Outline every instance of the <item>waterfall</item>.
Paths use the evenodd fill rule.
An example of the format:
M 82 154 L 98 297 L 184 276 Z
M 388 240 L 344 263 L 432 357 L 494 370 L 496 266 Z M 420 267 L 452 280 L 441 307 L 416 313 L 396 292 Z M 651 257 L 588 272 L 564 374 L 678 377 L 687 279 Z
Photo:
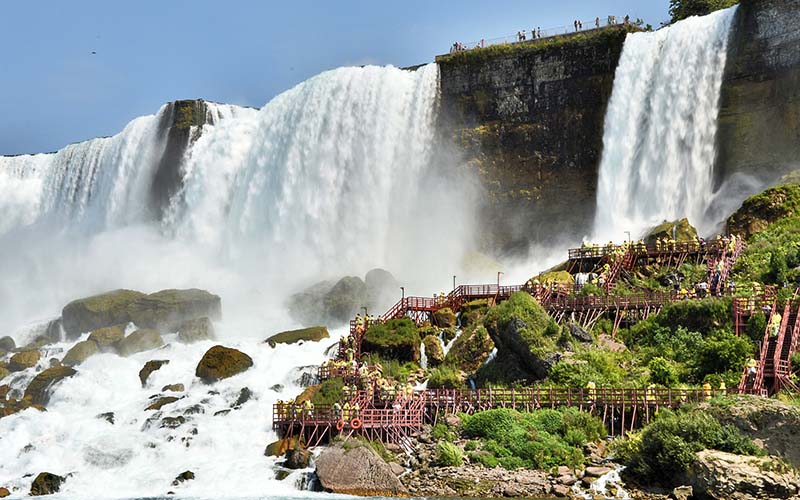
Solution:
M 728 37 L 736 6 L 704 17 L 693 17 L 652 33 L 628 34 L 615 75 L 614 85 L 605 120 L 602 161 L 600 166 L 594 238 L 601 241 L 623 239 L 625 230 L 639 235 L 662 221 L 686 217 L 702 230 L 709 230 L 716 221 L 707 221 L 706 212 L 712 197 L 715 145 L 720 89 L 725 66 Z

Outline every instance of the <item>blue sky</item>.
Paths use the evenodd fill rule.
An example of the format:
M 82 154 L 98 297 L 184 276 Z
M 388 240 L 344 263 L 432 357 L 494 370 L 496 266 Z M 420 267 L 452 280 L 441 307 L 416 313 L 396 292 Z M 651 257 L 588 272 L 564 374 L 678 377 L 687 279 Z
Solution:
M 467 42 L 503 36 L 539 25 L 542 29 L 571 24 L 575 18 L 587 20 L 610 15 L 639 17 L 656 26 L 667 19 L 668 0 L 490 0 L 449 2 L 430 0 L 374 1 L 356 0 L 312 1 L 180 1 L 176 0 L 98 1 L 30 1 L 0 3 L 0 143 L 0 154 L 52 151 L 72 142 L 119 132 L 132 117 L 154 113 L 163 102 L 184 98 L 198 98 L 260 107 L 275 95 L 322 71 L 344 65 L 372 64 L 406 66 L 431 61 L 436 54 L 446 52 L 453 41 Z

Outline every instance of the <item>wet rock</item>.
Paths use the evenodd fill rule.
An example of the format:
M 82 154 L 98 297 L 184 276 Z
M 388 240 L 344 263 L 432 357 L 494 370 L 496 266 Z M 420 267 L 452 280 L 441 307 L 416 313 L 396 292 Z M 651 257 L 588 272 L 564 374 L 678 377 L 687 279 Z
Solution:
M 207 317 L 202 317 L 185 321 L 178 326 L 178 341 L 184 343 L 192 343 L 205 340 L 213 340 L 215 337 L 215 331 L 212 321 Z
M 208 350 L 198 364 L 196 370 L 196 376 L 206 383 L 212 383 L 238 374 L 250 368 L 253 364 L 252 359 L 246 354 L 238 350 L 218 345 Z
M 570 333 L 573 338 L 582 343 L 592 344 L 594 341 L 593 335 L 578 325 L 574 323 L 569 323 L 568 328 Z
M 172 483 L 173 486 L 177 486 L 182 483 L 191 480 L 195 480 L 195 474 L 191 471 L 185 471 L 178 475 Z
M 674 488 L 669 496 L 670 500 L 690 500 L 693 496 L 693 488 L 690 486 L 681 486 Z
M 355 316 L 366 301 L 366 296 L 367 292 L 366 285 L 360 278 L 352 276 L 341 278 L 322 298 L 322 303 L 326 314 L 329 318 L 339 324 L 346 323 Z
M 0 385 L 0 401 L 5 400 L 10 390 L 10 386 L 7 384 L 3 384 L 5 385 Z M 1 376 L 0 376 L 1 379 L 3 377 Z
M 6 367 L 6 365 L 2 364 L 0 364 L 0 380 L 4 379 L 6 377 L 11 373 Z
M 162 388 L 161 391 L 164 392 L 170 391 L 171 392 L 183 392 L 185 389 L 184 384 L 170 384 L 172 385 L 167 385 Z
M 287 451 L 296 449 L 301 446 L 295 438 L 288 437 L 271 443 L 266 447 L 264 455 L 267 456 L 273 456 L 278 457 L 284 455 Z
M 48 367 L 53 367 L 62 366 L 61 360 L 60 360 L 56 358 L 50 358 L 48 361 Z
M 163 366 L 169 363 L 169 360 L 151 360 L 147 362 L 139 372 L 139 376 L 142 386 L 145 388 L 147 380 L 151 373 L 159 369 Z
M 25 410 L 29 408 L 33 408 L 41 411 L 45 411 L 45 408 L 41 405 L 37 404 L 33 404 L 30 398 L 24 398 L 20 400 L 9 398 L 0 405 L 0 418 L 2 418 Z
M 698 235 L 696 229 L 689 223 L 688 219 L 684 218 L 679 220 L 669 222 L 665 221 L 661 224 L 651 229 L 644 238 L 646 245 L 655 244 L 656 240 L 661 239 L 673 240 L 673 233 L 676 241 L 694 241 Z
M 196 404 L 187 408 L 183 411 L 184 415 L 204 414 L 205 412 L 205 408 L 200 404 Z
M 105 420 L 109 423 L 113 425 L 115 424 L 115 413 L 113 412 L 105 412 L 107 413 L 102 413 L 97 415 L 96 418 L 103 420 Z
M 171 396 L 164 396 L 166 397 L 161 397 L 157 399 L 147 407 L 146 406 L 145 411 L 158 411 L 164 406 L 171 404 L 182 398 Z
M 287 451 L 285 455 L 285 461 L 283 464 L 284 467 L 295 470 L 298 469 L 304 469 L 309 466 L 311 455 L 310 451 L 303 449 L 293 449 Z
M 330 337 L 328 330 L 325 326 L 316 326 L 307 328 L 281 332 L 268 338 L 265 342 L 274 348 L 277 344 L 292 344 L 300 342 L 316 342 Z
M 600 477 L 605 474 L 606 474 L 612 470 L 610 467 L 595 466 L 585 467 L 584 476 L 592 477 L 596 478 Z
M 182 416 L 175 417 L 166 417 L 161 420 L 160 428 L 169 428 L 173 429 L 178 427 L 186 422 L 186 418 Z
M 271 391 L 280 393 L 281 392 L 284 390 L 284 386 L 281 384 L 276 384 L 270 387 L 270 389 Z M 308 385 L 312 385 L 314 384 L 310 384 Z
M 243 387 L 240 391 L 239 395 L 236 401 L 233 405 L 236 409 L 251 399 L 253 395 L 251 390 L 247 387 Z
M 445 307 L 434 312 L 433 315 L 433 323 L 437 326 L 444 328 L 452 327 L 456 326 L 457 322 L 456 315 L 449 307 Z
M 428 364 L 428 368 L 432 368 L 441 365 L 444 361 L 444 352 L 438 338 L 434 336 L 427 336 L 421 341 L 425 347 L 425 352 Z
M 797 182 L 785 182 L 764 191 L 745 200 L 740 208 L 727 219 L 727 231 L 740 237 L 748 239 L 753 235 L 765 230 L 768 226 L 781 220 L 792 216 L 798 212 L 797 200 L 800 187 Z
M 164 345 L 162 337 L 156 330 L 148 328 L 142 328 L 132 333 L 117 343 L 117 350 L 120 355 L 126 357 L 138 353 L 158 348 Z
M 225 410 L 220 410 L 214 413 L 214 416 L 224 416 L 228 415 L 231 411 L 231 409 L 223 409 Z
M 62 325 L 62 321 L 60 317 L 49 322 L 45 328 L 41 338 L 46 339 L 50 343 L 54 343 L 59 342 L 63 339 L 62 331 L 63 333 Z
M 390 462 L 389 465 L 392 471 L 396 476 L 400 476 L 401 475 L 405 472 L 405 468 L 401 465 L 395 462 Z
M 13 351 L 16 347 L 15 341 L 10 336 L 5 336 L 0 339 L 0 351 L 4 351 L 8 352 Z
M 100 352 L 98 345 L 93 340 L 85 340 L 77 343 L 67 352 L 62 360 L 62 364 L 68 366 L 76 366 L 80 364 L 90 357 Z
M 214 320 L 219 320 L 221 316 L 221 297 L 199 289 L 188 289 L 182 290 L 170 289 L 164 290 L 139 298 L 128 306 L 128 310 L 131 320 L 138 326 L 158 330 L 164 332 L 172 332 L 177 331 L 182 323 L 188 320 L 202 318 L 210 318 Z
M 49 400 L 53 387 L 59 382 L 65 378 L 71 377 L 77 373 L 73 368 L 65 366 L 54 367 L 49 368 L 36 375 L 25 390 L 24 397 L 29 398 L 32 404 L 46 406 Z
M 325 449 L 316 461 L 316 472 L 322 486 L 326 491 L 342 494 L 369 496 L 401 496 L 406 494 L 406 489 L 401 483 L 388 464 L 368 445 L 359 446 L 346 450 L 340 443 Z
M 101 352 L 116 352 L 116 346 L 125 336 L 125 331 L 126 325 L 115 325 L 97 329 L 90 334 L 88 340 L 96 343 Z
M 772 458 L 745 456 L 705 449 L 697 454 L 697 459 L 690 468 L 689 481 L 695 495 L 719 500 L 735 498 L 740 500 L 763 499 L 777 499 L 794 498 L 800 491 L 800 477 L 795 470 Z
M 30 496 L 39 496 L 57 493 L 65 480 L 65 478 L 48 472 L 42 472 L 33 481 L 30 491 Z
M 40 353 L 36 350 L 28 350 L 30 351 L 25 351 L 14 354 L 11 358 L 8 365 L 8 371 L 13 372 L 23 371 L 24 370 L 35 366 L 40 361 Z
M 90 332 L 108 326 L 120 324 L 126 324 L 132 320 L 127 308 L 137 300 L 146 296 L 142 292 L 121 289 L 73 301 L 66 305 L 62 311 L 62 325 L 68 339 L 76 339 L 81 333 Z
M 10 491 L 6 488 L 4 487 L 0 487 L 0 498 L 4 498 L 10 496 Z

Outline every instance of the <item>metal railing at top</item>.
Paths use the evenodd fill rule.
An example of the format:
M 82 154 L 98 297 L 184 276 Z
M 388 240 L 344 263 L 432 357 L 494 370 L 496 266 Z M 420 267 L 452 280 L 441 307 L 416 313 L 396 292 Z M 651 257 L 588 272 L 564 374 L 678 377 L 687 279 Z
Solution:
M 537 26 L 524 27 L 524 39 L 519 35 L 523 35 L 523 30 L 514 34 L 464 43 L 456 42 L 451 46 L 450 54 L 489 47 L 495 45 L 522 43 L 533 43 L 537 41 L 559 36 L 592 31 L 612 26 L 624 25 L 624 16 L 607 16 L 580 22 L 579 28 L 575 24 L 544 28 Z M 642 23 L 630 23 L 638 26 Z
M 729 242 L 724 240 L 713 240 L 711 241 L 685 241 L 661 244 L 649 244 L 633 243 L 629 245 L 595 245 L 571 249 L 568 250 L 568 258 L 571 260 L 586 258 L 595 258 L 618 254 L 629 249 L 636 255 L 654 255 L 672 253 L 704 253 L 709 254 L 721 252 Z

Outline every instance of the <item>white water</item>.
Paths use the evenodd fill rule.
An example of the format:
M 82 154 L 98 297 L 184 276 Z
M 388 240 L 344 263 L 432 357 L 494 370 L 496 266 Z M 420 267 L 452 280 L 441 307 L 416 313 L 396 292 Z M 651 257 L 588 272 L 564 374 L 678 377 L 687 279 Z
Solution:
M 622 241 L 625 231 L 631 231 L 635 237 L 660 222 L 686 217 L 702 231 L 710 230 L 717 221 L 708 219 L 706 211 L 712 201 L 712 182 L 720 88 L 725 65 L 728 36 L 736 7 L 702 17 L 693 17 L 652 33 L 628 34 L 615 76 L 614 87 L 605 120 L 603 155 L 600 168 L 594 238 L 599 241 Z
M 157 220 L 148 204 L 148 191 L 164 144 L 158 128 L 160 114 L 135 119 L 117 136 L 71 145 L 54 154 L 0 158 L 0 336 L 10 334 L 20 343 L 32 338 L 32 324 L 58 316 L 68 300 L 123 286 L 148 292 L 166 288 L 202 287 L 222 296 L 224 321 L 217 325 L 219 342 L 250 354 L 256 364 L 247 372 L 207 388 L 194 377 L 195 366 L 212 342 L 185 346 L 172 341 L 167 348 L 122 359 L 109 353 L 92 357 L 78 368 L 78 375 L 59 384 L 46 413 L 29 410 L 0 420 L 0 486 L 14 487 L 13 497 L 25 496 L 34 475 L 44 471 L 71 475 L 64 487 L 65 495 L 86 498 L 123 498 L 157 496 L 173 489 L 180 496 L 200 497 L 285 495 L 293 489 L 292 480 L 275 481 L 263 449 L 275 437 L 270 428 L 272 402 L 297 395 L 292 368 L 321 363 L 324 350 L 334 341 L 271 349 L 260 341 L 275 332 L 295 327 L 282 306 L 286 296 L 308 282 L 386 266 L 413 292 L 430 293 L 422 277 L 447 283 L 471 240 L 470 194 L 454 181 L 443 182 L 438 174 L 450 167 L 432 151 L 438 80 L 438 68 L 432 65 L 415 72 L 373 67 L 339 69 L 321 74 L 280 95 L 259 110 L 212 105 L 217 124 L 206 127 L 187 153 L 184 188 L 163 219 Z M 188 407 L 205 399 L 206 412 L 175 430 L 144 427 L 148 398 L 166 384 L 185 383 L 188 397 L 165 408 L 163 416 L 179 415 Z M 148 359 L 170 359 L 171 363 L 154 373 L 147 389 L 140 388 L 137 372 Z M 223 417 L 214 412 L 228 408 L 244 385 L 252 390 L 256 399 Z M 45 361 L 38 368 L 0 380 L 21 391 Z M 173 488 L 171 481 L 184 470 L 192 470 L 198 479 Z M 45 356 L 61 358 L 71 344 L 59 344 Z M 94 417 L 108 411 L 116 412 L 116 426 Z M 286 386 L 282 393 L 269 389 L 277 383 Z M 189 448 L 181 439 L 191 437 Z

